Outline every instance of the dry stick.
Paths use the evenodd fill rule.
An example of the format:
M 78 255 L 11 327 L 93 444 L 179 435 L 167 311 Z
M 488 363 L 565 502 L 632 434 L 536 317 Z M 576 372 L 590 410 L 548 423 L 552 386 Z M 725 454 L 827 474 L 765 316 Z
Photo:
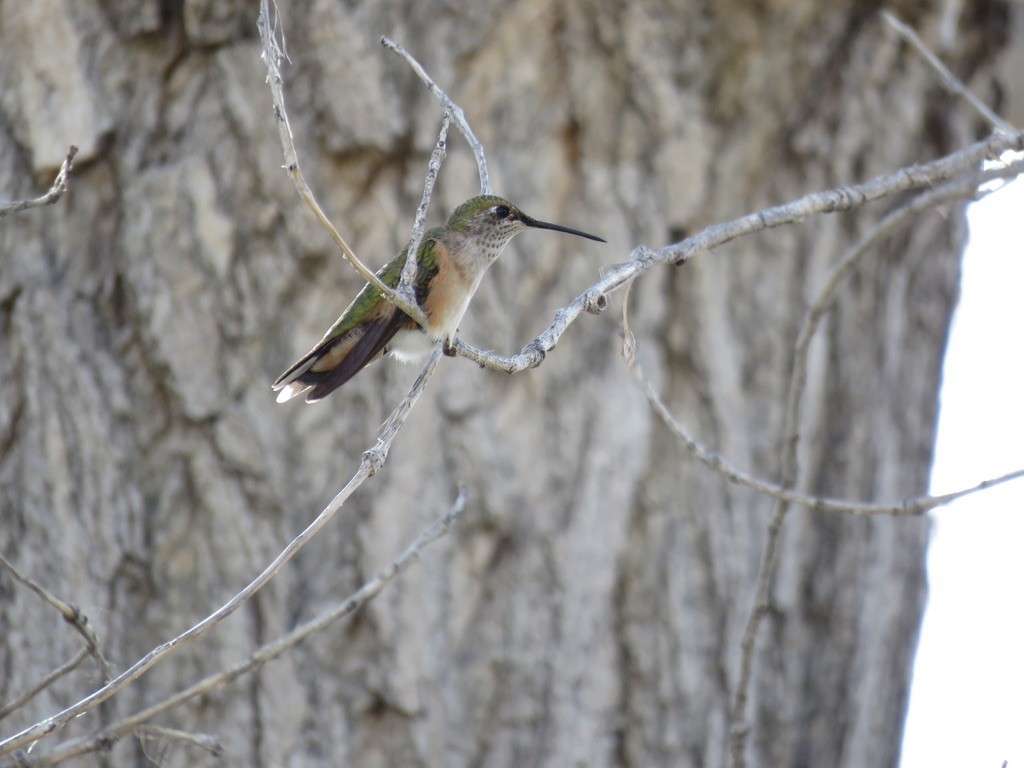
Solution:
M 871 503 L 807 495 L 764 480 L 738 469 L 714 452 L 704 447 L 692 437 L 683 425 L 678 422 L 653 387 L 640 365 L 634 363 L 632 370 L 656 414 L 687 451 L 703 464 L 732 482 L 782 502 L 802 506 L 812 511 L 830 513 L 845 513 L 860 516 L 919 516 L 932 509 L 946 505 L 962 497 L 1014 480 L 1024 478 L 1024 468 L 999 477 L 986 480 L 974 486 L 938 496 L 922 496 L 889 503 Z
M 1007 134 L 1015 133 L 1016 129 L 1009 123 L 1000 117 L 987 106 L 958 78 L 946 67 L 935 53 L 927 46 L 914 29 L 904 23 L 893 13 L 884 9 L 881 13 L 884 20 L 919 53 L 938 75 L 944 87 L 952 94 L 961 97 L 997 130 Z
M 268 583 L 285 564 L 326 525 L 357 488 L 383 466 L 394 439 L 421 394 L 441 355 L 440 347 L 433 352 L 408 393 L 388 419 L 374 447 L 364 453 L 359 468 L 345 486 L 307 528 L 288 544 L 252 582 L 222 606 L 185 632 L 155 648 L 120 675 L 106 685 L 62 711 L 0 742 L 0 757 L 37 740 L 105 701 L 181 646 L 198 637 L 232 614 Z
M 831 271 L 822 290 L 805 315 L 796 341 L 783 424 L 783 451 L 780 488 L 794 488 L 798 477 L 799 414 L 806 385 L 809 347 L 822 319 L 834 301 L 839 286 L 866 254 L 880 242 L 927 209 L 947 202 L 979 199 L 994 190 L 980 190 L 980 186 L 995 179 L 1015 177 L 1024 171 L 1024 160 L 956 180 L 921 194 L 885 217 L 846 252 Z M 756 582 L 754 600 L 741 641 L 740 671 L 730 712 L 730 750 L 733 768 L 742 768 L 745 764 L 745 748 L 750 729 L 746 717 L 750 681 L 753 670 L 754 648 L 760 624 L 770 607 L 769 601 L 772 579 L 776 570 L 779 538 L 792 500 L 775 495 L 776 502 L 767 530 Z M 987 482 L 966 491 L 971 492 L 1021 476 L 1024 470 Z M 964 492 L 952 496 L 958 499 Z
M 931 162 L 909 166 L 864 183 L 811 194 L 792 202 L 709 227 L 697 235 L 656 250 L 643 246 L 634 249 L 628 262 L 613 265 L 603 270 L 602 277 L 569 304 L 556 312 L 554 321 L 548 328 L 525 346 L 519 354 L 508 357 L 472 346 L 456 338 L 452 345 L 456 353 L 485 367 L 512 374 L 540 365 L 567 329 L 585 311 L 597 314 L 607 304 L 606 294 L 621 288 L 632 279 L 658 264 L 683 264 L 696 254 L 710 250 L 745 235 L 804 220 L 812 215 L 850 210 L 869 202 L 912 189 L 942 183 L 979 164 L 985 159 L 995 158 L 1007 150 L 1024 151 L 1024 132 L 1009 135 L 997 134 Z
M 403 553 L 361 587 L 357 592 L 276 640 L 260 647 L 247 659 L 224 671 L 211 675 L 161 702 L 116 723 L 91 736 L 71 741 L 38 758 L 23 759 L 19 766 L 51 766 L 72 758 L 107 748 L 114 742 L 129 734 L 141 724 L 186 702 L 258 669 L 313 634 L 322 630 L 339 619 L 352 613 L 379 593 L 391 581 L 411 564 L 425 547 L 448 532 L 463 510 L 466 498 L 465 489 L 460 487 L 458 496 L 449 512 L 422 531 Z M 436 351 L 432 358 L 435 363 L 440 356 Z
M 271 30 L 268 0 L 261 0 L 258 28 L 262 44 L 262 57 L 268 69 L 267 79 L 271 92 L 274 105 L 274 113 L 284 154 L 286 171 L 292 180 L 299 195 L 308 206 L 341 250 L 344 256 L 367 281 L 375 286 L 383 297 L 395 305 L 422 326 L 426 325 L 426 318 L 423 312 L 416 304 L 383 283 L 380 278 L 360 261 L 322 210 L 301 173 L 293 137 L 284 103 L 283 80 L 280 73 L 279 65 L 283 55 L 283 34 L 281 45 L 277 41 L 277 30 L 279 18 L 275 16 Z
M 78 607 L 67 603 L 52 594 L 40 585 L 22 574 L 2 555 L 0 555 L 0 564 L 20 583 L 28 588 L 43 600 L 60 612 L 65 621 L 69 624 L 82 636 L 86 644 L 86 649 L 96 662 L 103 676 L 104 682 L 109 681 L 113 675 L 110 667 L 99 648 L 99 641 L 87 618 Z
M 77 146 L 71 145 L 55 179 L 49 190 L 43 195 L 34 199 L 8 202 L 0 202 L 0 218 L 28 209 L 50 205 L 56 203 L 68 189 L 70 172 L 73 168 L 73 161 L 78 151 Z
M 25 704 L 41 692 L 65 675 L 77 668 L 89 655 L 89 648 L 82 648 L 70 661 L 51 672 L 32 688 L 0 707 L 0 720 L 2 720 Z
M 210 734 L 189 732 L 162 726 L 148 725 L 141 725 L 135 728 L 135 734 L 141 740 L 147 738 L 162 741 L 180 741 L 197 746 L 215 757 L 220 757 L 223 753 L 223 747 L 218 738 Z M 143 749 L 155 766 L 163 763 L 163 759 L 155 759 L 148 754 L 148 751 L 143 744 Z
M 397 291 L 415 301 L 415 292 L 413 287 L 418 269 L 417 260 L 419 246 L 424 232 L 426 217 L 432 195 L 434 185 L 442 163 L 446 155 L 447 138 L 452 114 L 446 108 L 444 112 L 438 138 L 428 164 L 421 201 L 416 213 L 407 248 L 407 256 Z
M 446 111 L 451 114 L 457 126 L 471 148 L 475 156 L 480 178 L 481 194 L 491 194 L 488 170 L 483 148 L 470 127 L 462 109 L 441 89 L 427 73 L 423 67 L 408 51 L 404 46 L 391 40 L 386 36 L 382 36 L 380 41 L 383 46 L 393 51 L 403 58 L 427 87 L 442 103 Z

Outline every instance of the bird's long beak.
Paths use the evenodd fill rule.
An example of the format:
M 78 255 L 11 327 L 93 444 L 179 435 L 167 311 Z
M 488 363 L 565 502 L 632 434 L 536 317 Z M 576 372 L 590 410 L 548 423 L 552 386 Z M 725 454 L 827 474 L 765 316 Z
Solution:
M 523 214 L 522 219 L 523 223 L 530 228 L 537 228 L 563 232 L 603 243 L 607 242 L 603 238 L 574 229 L 560 225 L 537 220 Z

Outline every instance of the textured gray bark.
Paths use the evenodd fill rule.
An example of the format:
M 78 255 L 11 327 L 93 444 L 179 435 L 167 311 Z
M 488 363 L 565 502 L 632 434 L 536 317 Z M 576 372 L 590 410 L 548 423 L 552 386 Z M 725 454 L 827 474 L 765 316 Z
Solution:
M 253 577 L 345 481 L 417 371 L 391 362 L 374 365 L 323 404 L 275 406 L 268 383 L 324 330 L 361 284 L 298 199 L 284 173 L 256 36 L 254 3 L 0 1 L 0 198 L 28 197 L 44 189 L 71 142 L 82 148 L 70 193 L 57 205 L 0 221 L 0 550 L 25 572 L 86 612 L 119 669 L 219 606 Z M 383 472 L 243 611 L 56 736 L 87 733 L 237 659 L 356 587 L 449 506 L 461 481 L 472 493 L 460 526 L 366 609 L 264 669 L 162 719 L 160 724 L 217 734 L 227 750 L 219 761 L 185 744 L 121 741 L 98 763 L 183 765 L 718 766 L 728 762 L 728 705 L 771 501 L 729 485 L 688 459 L 654 417 L 619 356 L 619 295 L 604 316 L 579 321 L 540 368 L 511 378 L 447 359 L 402 433 Z M 283 4 L 288 106 L 308 181 L 357 253 L 375 267 L 405 244 L 441 110 L 399 59 L 376 46 L 382 32 L 407 45 L 462 106 L 488 151 L 494 187 L 534 215 L 605 235 L 603 249 L 543 233 L 525 233 L 492 269 L 461 327 L 467 341 L 515 352 L 566 302 L 639 242 L 658 246 L 718 221 L 937 156 L 974 138 L 977 118 L 939 90 L 932 75 L 864 3 L 549 3 L 309 2 Z M 895 766 L 925 587 L 926 519 L 854 519 L 794 511 L 786 522 L 772 607 L 757 644 L 748 757 L 751 765 Z M 741 240 L 678 269 L 658 268 L 637 282 L 630 307 L 641 356 L 672 409 L 707 444 L 747 470 L 772 479 L 778 471 L 783 409 L 795 331 L 828 266 L 894 202 Z M 814 348 L 803 421 L 800 489 L 857 500 L 898 499 L 925 491 L 934 433 L 939 375 L 965 231 L 962 208 L 924 216 L 856 270 Z M 8 700 L 75 653 L 81 642 L 50 608 L 0 574 L 0 701 Z M 1001 52 L 1021 29 L 1021 8 L 988 1 L 964 7 L 945 61 L 987 97 Z M 102 681 L 87 665 L 3 722 L 3 737 L 85 696 Z M 472 157 L 454 136 L 432 209 L 434 223 L 478 188 Z M 941 19 L 911 2 L 893 8 L 932 41 Z

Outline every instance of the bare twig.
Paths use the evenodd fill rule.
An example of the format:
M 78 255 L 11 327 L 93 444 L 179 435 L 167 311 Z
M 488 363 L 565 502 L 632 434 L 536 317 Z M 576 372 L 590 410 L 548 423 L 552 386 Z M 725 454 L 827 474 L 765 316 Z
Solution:
M 808 358 L 811 342 L 826 312 L 832 305 L 839 287 L 863 258 L 881 241 L 928 209 L 951 201 L 977 199 L 991 192 L 981 187 L 994 179 L 1017 176 L 1024 170 L 1024 162 L 1018 162 L 960 178 L 925 192 L 886 216 L 847 251 L 832 269 L 821 291 L 805 315 L 796 341 L 783 422 L 783 454 L 781 464 L 779 490 L 795 488 L 798 475 L 799 415 L 806 387 Z M 742 768 L 745 763 L 745 747 L 749 731 L 746 715 L 750 681 L 752 676 L 755 644 L 760 625 L 770 606 L 770 590 L 777 564 L 778 540 L 792 500 L 776 492 L 773 496 L 776 502 L 766 533 L 756 583 L 754 600 L 741 641 L 740 669 L 730 710 L 730 748 L 733 768 Z M 888 514 L 911 514 L 905 508 Z M 1017 472 L 995 482 L 1013 479 Z M 920 507 L 919 514 L 933 507 Z M 960 494 L 981 490 L 976 487 Z M 866 514 L 850 508 L 855 514 Z
M 952 94 L 961 97 L 998 131 L 1011 135 L 1017 131 L 1012 125 L 999 116 L 986 105 L 958 78 L 947 68 L 939 58 L 924 42 L 913 28 L 903 22 L 890 10 L 881 10 L 881 16 L 902 38 L 908 42 L 937 74 L 944 87 Z
M 1024 478 L 1024 469 L 986 480 L 976 485 L 940 496 L 921 496 L 890 503 L 870 503 L 825 497 L 810 496 L 764 480 L 744 472 L 728 462 L 719 455 L 699 444 L 675 418 L 653 388 L 639 364 L 634 363 L 632 369 L 655 412 L 674 436 L 679 440 L 687 451 L 703 464 L 732 482 L 782 502 L 802 506 L 812 511 L 828 513 L 845 513 L 860 516 L 919 516 L 935 508 L 946 505 L 960 498 L 1014 480 Z
M 0 218 L 31 208 L 42 207 L 56 203 L 68 189 L 70 174 L 73 168 L 73 162 L 78 150 L 77 146 L 71 145 L 54 181 L 49 190 L 43 195 L 34 199 L 8 202 L 0 202 Z
M 446 155 L 447 138 L 452 114 L 446 110 L 443 115 L 441 129 L 429 162 L 424 184 L 424 191 L 414 221 L 407 250 L 407 257 L 397 291 L 415 300 L 415 292 L 413 286 L 417 270 L 417 253 L 424 231 L 427 213 L 432 195 L 434 185 L 442 163 Z
M 29 589 L 59 612 L 67 623 L 71 625 L 85 641 L 88 653 L 96 662 L 103 676 L 105 683 L 113 676 L 109 665 L 99 648 L 99 641 L 87 618 L 78 607 L 67 603 L 58 598 L 36 582 L 20 573 L 4 556 L 0 554 L 0 564 L 11 574 L 14 579 Z
M 447 533 L 464 509 L 466 497 L 465 488 L 460 488 L 458 496 L 449 512 L 422 531 L 403 553 L 366 583 L 354 594 L 278 639 L 259 648 L 246 660 L 238 663 L 226 670 L 209 676 L 161 702 L 124 719 L 91 736 L 73 740 L 44 755 L 22 759 L 21 766 L 52 766 L 69 759 L 100 750 L 131 733 L 145 722 L 186 702 L 231 682 L 243 675 L 255 671 L 313 634 L 320 631 L 341 618 L 351 614 L 379 593 L 391 581 L 408 567 L 430 543 Z M 436 363 L 437 354 L 431 359 Z
M 512 374 L 540 365 L 567 329 L 584 311 L 599 312 L 606 302 L 606 294 L 616 291 L 657 264 L 682 264 L 698 253 L 706 252 L 740 237 L 787 224 L 799 222 L 813 215 L 851 210 L 866 203 L 916 188 L 933 186 L 949 180 L 969 170 L 973 171 L 984 159 L 995 158 L 1008 150 L 1024 151 L 1024 132 L 1011 135 L 997 134 L 934 161 L 907 167 L 864 183 L 811 194 L 792 202 L 709 227 L 693 237 L 656 249 L 641 246 L 634 249 L 627 262 L 611 266 L 603 271 L 601 278 L 573 300 L 570 304 L 556 312 L 554 321 L 548 328 L 525 346 L 519 354 L 507 357 L 475 347 L 455 338 L 453 344 L 456 353 L 485 367 Z
M 6 704 L 0 706 L 0 721 L 10 714 L 26 704 L 30 700 L 61 678 L 75 669 L 89 656 L 89 648 L 82 648 L 71 660 L 51 672 L 34 686 Z
M 359 260 L 323 211 L 301 173 L 293 137 L 284 103 L 283 82 L 278 65 L 284 56 L 283 50 L 284 42 L 278 43 L 278 18 L 275 14 L 272 27 L 268 0 L 261 0 L 261 7 L 258 23 L 259 32 L 262 43 L 262 57 L 268 70 L 268 82 L 274 104 L 274 111 L 285 160 L 285 169 L 292 180 L 299 195 L 308 206 L 341 250 L 344 256 L 367 281 L 375 286 L 382 296 L 395 305 L 422 326 L 426 325 L 426 317 L 419 307 L 382 282 L 379 277 Z
M 457 126 L 471 148 L 476 159 L 480 178 L 481 194 L 491 194 L 491 190 L 485 154 L 483 148 L 470 127 L 462 109 L 441 89 L 427 73 L 423 67 L 409 52 L 404 46 L 395 42 L 386 36 L 382 36 L 380 43 L 385 47 L 393 51 L 403 58 L 428 88 L 441 102 L 445 110 L 451 114 Z
M 926 210 L 949 202 L 977 200 L 997 190 L 985 187 L 990 181 L 1015 177 L 1024 172 L 1024 159 L 1006 165 L 989 169 L 948 183 L 922 193 L 909 202 L 887 215 L 846 252 L 830 271 L 818 296 L 806 312 L 794 348 L 794 359 L 784 419 L 785 449 L 784 455 L 795 483 L 797 446 L 800 438 L 798 416 L 806 386 L 807 362 L 811 342 L 827 312 L 833 304 L 839 287 L 861 261 L 876 245 Z
M 218 609 L 178 636 L 156 647 L 117 677 L 93 693 L 51 717 L 47 718 L 0 742 L 0 757 L 34 742 L 105 701 L 180 647 L 202 635 L 236 611 L 269 582 L 286 563 L 326 525 L 352 494 L 370 477 L 377 473 L 386 460 L 393 441 L 408 415 L 422 393 L 441 355 L 440 345 L 427 361 L 412 388 L 387 421 L 374 447 L 364 453 L 360 466 L 345 486 L 307 528 L 291 541 L 253 581 Z
M 223 753 L 223 747 L 218 738 L 210 734 L 189 732 L 162 726 L 152 725 L 140 725 L 135 728 L 134 733 L 140 740 L 151 739 L 161 742 L 178 741 L 196 746 L 216 757 L 220 757 Z M 157 765 L 162 764 L 162 760 L 151 760 Z

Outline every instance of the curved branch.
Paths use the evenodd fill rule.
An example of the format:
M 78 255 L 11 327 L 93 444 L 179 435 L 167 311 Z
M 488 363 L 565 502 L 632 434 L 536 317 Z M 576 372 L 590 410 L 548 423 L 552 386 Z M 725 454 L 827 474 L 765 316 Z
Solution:
M 491 190 L 486 159 L 482 145 L 476 137 L 466 119 L 463 110 L 438 86 L 421 65 L 409 52 L 404 46 L 395 42 L 386 36 L 382 36 L 380 41 L 381 45 L 399 55 L 404 59 L 432 93 L 440 100 L 446 112 L 450 113 L 454 119 L 457 126 L 474 153 L 480 178 L 481 194 L 491 194 Z
M 960 490 L 937 496 L 925 495 L 888 503 L 870 503 L 804 494 L 744 472 L 695 440 L 675 418 L 656 392 L 638 364 L 634 364 L 632 369 L 644 393 L 655 412 L 670 431 L 682 444 L 686 451 L 703 464 L 732 482 L 781 502 L 802 506 L 811 511 L 830 513 L 845 513 L 860 516 L 918 516 L 966 496 L 1015 480 L 1024 478 L 1024 468 L 990 479 Z
M 73 167 L 73 162 L 78 150 L 77 146 L 71 145 L 53 183 L 50 188 L 45 194 L 33 199 L 8 202 L 0 202 L 0 219 L 10 214 L 33 208 L 46 206 L 56 203 L 69 188 L 69 177 Z

